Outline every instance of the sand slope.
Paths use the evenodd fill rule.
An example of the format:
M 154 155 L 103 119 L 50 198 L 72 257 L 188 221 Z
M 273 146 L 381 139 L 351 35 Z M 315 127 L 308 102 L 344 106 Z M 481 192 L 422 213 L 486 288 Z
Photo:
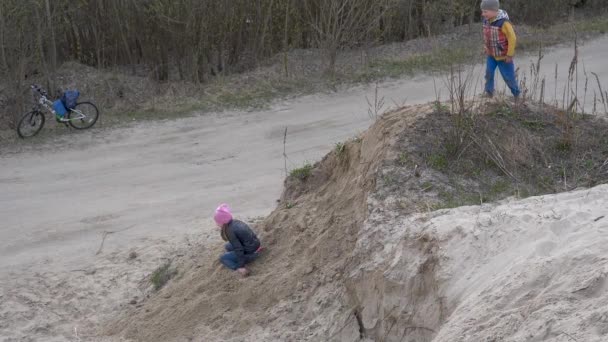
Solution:
M 395 196 L 408 196 L 405 190 L 387 197 L 382 179 L 386 159 L 395 156 L 398 135 L 431 110 L 429 106 L 417 106 L 387 114 L 362 136 L 349 142 L 342 153 L 335 150 L 318 163 L 312 176 L 304 183 L 289 178 L 279 208 L 255 226 L 270 249 L 252 268 L 253 277 L 241 279 L 222 268 L 215 259 L 221 251 L 221 241 L 216 237 L 205 241 L 179 268 L 184 275 L 137 307 L 130 308 L 98 333 L 108 338 L 124 337 L 138 341 L 241 341 L 247 339 L 279 341 L 566 341 L 571 336 L 582 341 L 606 341 L 608 319 L 607 249 L 603 248 L 608 241 L 608 185 L 574 192 L 433 212 L 404 214 L 394 210 Z

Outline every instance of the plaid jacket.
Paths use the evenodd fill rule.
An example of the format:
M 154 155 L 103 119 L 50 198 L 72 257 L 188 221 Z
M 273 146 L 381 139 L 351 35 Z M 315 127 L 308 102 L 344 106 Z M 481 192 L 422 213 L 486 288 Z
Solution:
M 483 29 L 484 43 L 488 54 L 494 57 L 503 57 L 507 56 L 509 48 L 509 40 L 503 29 L 504 24 L 510 21 L 507 12 L 501 10 L 496 18 L 491 22 L 485 19 L 483 21 Z

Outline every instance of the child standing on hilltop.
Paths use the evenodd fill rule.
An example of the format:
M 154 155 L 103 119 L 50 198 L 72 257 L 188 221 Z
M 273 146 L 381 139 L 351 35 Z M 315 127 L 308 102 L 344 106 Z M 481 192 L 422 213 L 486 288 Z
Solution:
M 512 24 L 506 11 L 500 9 L 500 5 L 499 0 L 482 0 L 481 6 L 483 21 L 483 31 L 485 51 L 487 58 L 485 96 L 492 97 L 494 93 L 494 77 L 496 68 L 498 68 L 505 82 L 516 99 L 519 97 L 520 93 L 515 71 L 514 59 L 517 38 Z
M 220 230 L 222 239 L 226 241 L 225 248 L 225 253 L 220 257 L 220 261 L 223 265 L 245 277 L 249 275 L 249 271 L 245 268 L 245 264 L 253 261 L 258 257 L 261 250 L 262 250 L 260 241 L 254 232 L 248 225 L 241 221 L 234 219 L 229 207 L 225 204 L 221 204 L 216 210 L 214 215 L 214 219 Z

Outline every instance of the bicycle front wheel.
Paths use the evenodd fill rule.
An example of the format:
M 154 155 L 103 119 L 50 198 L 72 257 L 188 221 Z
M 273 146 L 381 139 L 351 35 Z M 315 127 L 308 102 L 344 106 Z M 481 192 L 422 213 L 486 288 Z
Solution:
M 37 111 L 33 111 L 24 115 L 21 119 L 17 128 L 18 135 L 22 139 L 35 136 L 41 130 L 44 125 L 45 121 L 45 117 L 42 112 Z
M 99 116 L 99 112 L 97 108 L 92 102 L 88 102 L 77 103 L 74 109 L 69 110 L 67 116 L 69 125 L 76 129 L 86 129 L 92 127 L 97 121 Z

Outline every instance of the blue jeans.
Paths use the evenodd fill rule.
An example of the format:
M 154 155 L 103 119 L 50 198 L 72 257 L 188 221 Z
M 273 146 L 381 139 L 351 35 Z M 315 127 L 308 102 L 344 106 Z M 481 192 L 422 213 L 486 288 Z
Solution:
M 220 261 L 223 265 L 232 270 L 236 270 L 239 266 L 238 263 L 238 259 L 236 253 L 234 252 L 234 248 L 230 242 L 225 244 L 225 248 L 226 252 L 220 257 Z M 245 258 L 245 263 L 249 263 L 253 261 L 257 258 L 258 254 L 256 253 L 247 253 L 243 255 Z
M 514 62 L 508 63 L 505 61 L 497 61 L 493 56 L 487 56 L 487 65 L 485 79 L 486 79 L 485 92 L 489 94 L 494 94 L 494 81 L 495 71 L 497 66 L 505 82 L 512 92 L 513 96 L 518 97 L 521 92 L 519 88 L 515 71 L 515 66 Z

